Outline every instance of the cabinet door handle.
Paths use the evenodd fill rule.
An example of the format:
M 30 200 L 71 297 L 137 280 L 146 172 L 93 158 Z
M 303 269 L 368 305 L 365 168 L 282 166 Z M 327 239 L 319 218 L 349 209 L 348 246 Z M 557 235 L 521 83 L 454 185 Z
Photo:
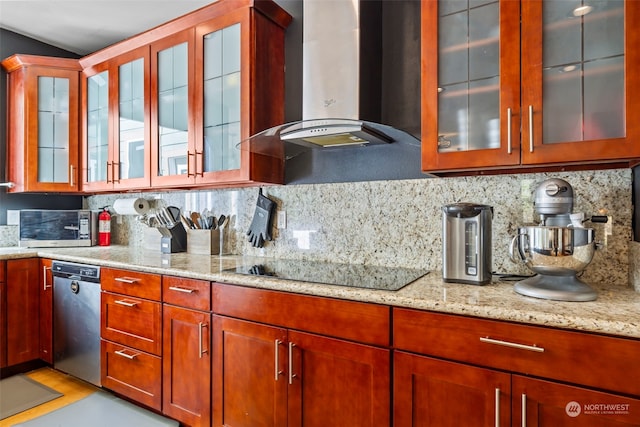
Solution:
M 512 154 L 512 110 L 511 108 L 507 108 L 507 150 L 508 154 Z
M 488 337 L 480 337 L 480 341 L 486 343 L 505 346 L 508 347 L 520 349 L 537 352 L 541 353 L 545 351 L 543 347 L 539 347 L 535 345 L 528 345 L 493 339 Z
M 115 183 L 116 181 L 116 167 L 115 169 L 116 163 L 119 167 L 120 163 L 113 162 L 111 163 L 112 173 L 112 182 Z M 118 177 L 117 181 L 119 184 L 120 180 L 120 175 L 118 172 Z
M 200 175 L 202 178 L 204 175 L 204 166 L 203 151 L 198 152 L 196 149 L 194 158 L 195 162 L 195 172 L 194 176 Z M 198 167 L 199 163 L 201 166 L 200 170 L 202 171 L 198 172 Z M 198 161 L 198 156 L 200 156 L 201 160 L 200 164 Z
M 529 143 L 530 153 L 534 153 L 534 143 L 533 136 L 534 138 L 533 121 L 533 116 L 534 114 L 532 105 L 529 105 Z
M 126 350 L 118 350 L 113 353 L 126 358 L 132 360 L 136 358 L 139 354 L 140 353 L 132 354 L 128 354 L 124 351 Z
M 75 169 L 74 165 L 70 165 L 69 167 L 70 175 L 70 185 L 71 187 L 75 187 Z
M 282 344 L 282 340 L 276 339 L 274 348 L 275 347 L 274 352 L 275 350 L 275 362 L 274 366 L 275 370 L 275 381 L 278 381 L 279 377 L 279 376 L 284 372 L 279 370 L 279 345 Z
M 501 396 L 500 388 L 496 388 L 495 391 L 495 427 L 500 427 L 500 394 Z
M 134 307 L 138 305 L 140 303 L 136 302 L 131 302 L 124 300 L 116 300 L 115 303 L 116 304 L 128 307 Z
M 191 294 L 196 292 L 196 290 L 194 289 L 179 287 L 175 286 L 171 286 L 167 289 L 179 292 Z
M 297 377 L 297 375 L 293 373 L 293 347 L 295 347 L 295 343 L 289 342 L 288 349 L 288 369 L 289 367 L 288 379 L 289 385 L 293 385 L 293 378 Z
M 197 170 L 196 173 L 191 173 L 191 163 L 190 159 L 192 155 L 193 156 L 195 161 L 196 152 L 192 153 L 189 150 L 187 153 L 187 177 L 191 177 L 191 176 L 195 177 L 197 174 Z
M 199 331 L 199 358 L 202 358 L 202 355 L 208 353 L 208 347 L 207 349 L 203 349 L 203 340 L 204 342 L 203 335 L 203 330 L 204 328 L 208 328 L 208 324 L 201 322 L 200 321 L 198 325 Z
M 110 181 L 109 176 L 109 172 L 110 166 L 112 163 L 108 161 L 107 160 L 106 167 L 106 182 L 107 184 L 114 181 L 113 180 L 112 178 Z M 111 169 L 111 170 L 113 174 L 113 169 Z
M 526 407 L 527 401 L 527 397 L 525 393 L 523 393 L 521 397 L 521 413 L 522 411 L 521 418 L 521 427 L 526 427 L 527 421 Z
M 43 290 L 46 291 L 47 289 L 52 287 L 52 285 L 48 285 L 47 282 L 47 271 L 52 269 L 50 268 L 52 267 L 43 266 Z
M 125 283 L 130 284 L 134 284 L 140 280 L 140 279 L 131 278 L 123 277 L 118 277 L 114 279 L 117 282 Z

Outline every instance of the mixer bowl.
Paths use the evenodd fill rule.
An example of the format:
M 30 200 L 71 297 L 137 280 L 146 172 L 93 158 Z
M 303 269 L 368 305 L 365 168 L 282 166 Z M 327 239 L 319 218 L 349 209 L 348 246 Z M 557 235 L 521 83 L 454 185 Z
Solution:
M 518 235 L 511 241 L 510 252 L 511 259 L 515 262 L 521 261 L 535 273 L 550 276 L 574 276 L 585 269 L 592 260 L 596 247 L 594 238 L 595 234 L 594 229 L 590 228 L 557 227 L 549 226 L 525 226 L 518 228 Z

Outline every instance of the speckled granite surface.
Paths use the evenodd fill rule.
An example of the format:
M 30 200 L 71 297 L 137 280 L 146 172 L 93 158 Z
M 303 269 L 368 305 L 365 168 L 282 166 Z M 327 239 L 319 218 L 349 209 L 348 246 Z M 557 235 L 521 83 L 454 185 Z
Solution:
M 121 268 L 126 268 L 155 273 L 173 275 L 292 292 L 443 312 L 593 332 L 640 338 L 640 295 L 631 288 L 613 288 L 606 283 L 594 286 L 599 293 L 598 299 L 592 302 L 572 303 L 541 300 L 522 296 L 514 292 L 512 283 L 496 282 L 483 286 L 443 283 L 439 272 L 433 271 L 398 291 L 382 291 L 290 281 L 273 278 L 241 275 L 221 271 L 229 268 L 259 262 L 262 258 L 231 256 L 220 257 L 214 256 L 180 254 L 162 255 L 154 251 L 146 251 L 131 247 L 112 246 L 108 248 L 95 247 L 91 248 L 32 249 L 0 248 L 0 259 L 8 259 L 35 256 Z
M 251 222 L 258 192 L 256 188 L 220 190 L 181 191 L 157 193 L 128 193 L 124 195 L 98 195 L 87 198 L 89 208 L 95 209 L 112 204 L 116 197 L 146 197 L 155 206 L 174 205 L 188 211 L 209 209 L 217 215 L 231 215 L 228 237 L 234 254 L 280 258 L 354 263 L 440 270 L 442 266 L 441 206 L 463 201 L 492 205 L 495 212 L 493 222 L 493 270 L 500 273 L 529 274 L 524 264 L 514 264 L 507 256 L 509 243 L 519 227 L 533 221 L 532 194 L 538 182 L 550 178 L 563 178 L 572 184 L 575 196 L 574 212 L 583 212 L 587 215 L 605 214 L 612 215 L 611 234 L 607 236 L 604 224 L 592 224 L 596 231 L 596 239 L 607 244 L 597 252 L 581 278 L 588 283 L 605 283 L 609 286 L 629 287 L 629 244 L 632 234 L 631 169 L 615 169 L 610 170 L 385 181 L 264 187 L 264 192 L 277 203 L 278 209 L 286 211 L 287 225 L 285 229 L 274 230 L 274 239 L 261 249 L 251 247 L 245 235 Z M 120 224 L 114 219 L 112 223 L 112 243 L 141 247 L 145 226 L 135 221 L 135 217 L 123 217 Z

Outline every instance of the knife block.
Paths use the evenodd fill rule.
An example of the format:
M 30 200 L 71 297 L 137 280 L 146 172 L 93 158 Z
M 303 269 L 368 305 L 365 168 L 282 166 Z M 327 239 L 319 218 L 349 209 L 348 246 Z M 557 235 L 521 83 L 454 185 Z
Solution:
M 158 227 L 158 229 L 162 235 L 161 242 L 161 253 L 172 253 L 185 252 L 187 249 L 187 233 L 182 223 L 177 221 L 173 226 L 167 227 Z

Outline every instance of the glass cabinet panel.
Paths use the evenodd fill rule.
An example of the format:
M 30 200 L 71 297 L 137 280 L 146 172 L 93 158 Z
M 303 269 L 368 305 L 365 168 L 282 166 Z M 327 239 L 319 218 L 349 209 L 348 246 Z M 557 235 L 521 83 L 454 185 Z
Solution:
M 229 27 L 204 35 L 204 134 L 203 165 L 204 172 L 209 172 L 240 169 L 240 150 L 235 147 L 240 141 L 241 68 L 240 53 L 240 24 L 236 24 Z
M 87 182 L 107 181 L 108 143 L 109 134 L 108 123 L 108 91 L 109 87 L 108 82 L 108 70 L 87 78 L 87 150 L 86 154 L 87 176 Z
M 625 137 L 624 81 L 624 0 L 548 0 L 543 3 L 543 143 L 570 142 Z
M 119 179 L 125 179 L 140 178 L 144 176 L 145 170 L 145 115 L 144 92 L 144 59 L 141 58 L 119 66 L 119 130 L 118 134 L 119 148 Z
M 186 174 L 188 167 L 188 119 L 189 115 L 188 106 L 189 102 L 188 95 L 188 45 L 186 42 L 158 52 L 158 163 L 158 175 L 162 176 Z
M 69 85 L 69 79 L 65 78 L 38 76 L 38 167 L 37 174 L 39 182 L 58 183 L 69 183 L 70 156 L 69 151 L 69 102 L 70 98 Z
M 500 148 L 499 103 L 499 2 L 487 0 L 439 0 L 438 8 L 438 152 L 445 152 Z

